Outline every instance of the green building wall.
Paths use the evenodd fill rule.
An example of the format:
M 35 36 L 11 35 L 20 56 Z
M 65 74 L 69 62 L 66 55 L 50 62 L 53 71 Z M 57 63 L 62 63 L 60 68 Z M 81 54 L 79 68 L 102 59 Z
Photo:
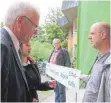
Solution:
M 86 73 L 86 75 L 89 71 L 92 65 L 97 54 L 97 51 L 93 48 L 92 48 L 88 39 L 89 31 L 92 24 L 98 22 L 103 21 L 110 22 L 110 1 L 101 1 L 97 0 L 99 1 L 79 1 L 78 8 L 78 31 L 77 35 L 78 33 L 77 48 L 77 68 L 81 70 L 83 72 L 81 73 Z

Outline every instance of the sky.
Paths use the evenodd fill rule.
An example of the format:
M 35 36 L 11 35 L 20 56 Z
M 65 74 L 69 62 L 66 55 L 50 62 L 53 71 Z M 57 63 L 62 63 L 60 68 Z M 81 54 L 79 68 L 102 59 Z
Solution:
M 46 16 L 48 12 L 48 8 L 51 8 L 60 7 L 61 9 L 62 3 L 63 0 L 21 0 L 23 1 L 27 1 L 33 3 L 39 7 L 40 9 L 40 24 L 43 24 L 44 22 L 45 16 Z M 8 8 L 13 2 L 18 1 L 20 0 L 1 0 L 0 3 L 0 22 L 3 21 L 5 14 Z

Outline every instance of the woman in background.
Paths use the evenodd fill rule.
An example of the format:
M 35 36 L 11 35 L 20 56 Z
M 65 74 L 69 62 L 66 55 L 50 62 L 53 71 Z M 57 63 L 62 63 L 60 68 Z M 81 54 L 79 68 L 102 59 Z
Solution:
M 19 46 L 21 47 L 22 59 L 22 64 L 23 64 L 26 77 L 29 87 L 32 100 L 32 102 L 37 102 L 39 101 L 37 92 L 36 91 L 36 90 L 40 90 L 42 91 L 47 90 L 51 90 L 55 88 L 56 86 L 56 82 L 55 80 L 51 80 L 43 83 L 41 83 L 41 78 L 37 64 L 33 59 L 29 57 L 31 49 L 30 46 L 30 41 L 26 43 L 23 43 Z

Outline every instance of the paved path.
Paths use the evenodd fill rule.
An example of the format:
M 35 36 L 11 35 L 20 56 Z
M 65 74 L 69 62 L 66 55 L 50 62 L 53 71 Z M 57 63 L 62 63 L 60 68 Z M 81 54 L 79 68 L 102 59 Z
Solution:
M 66 92 L 66 102 L 70 103 L 68 102 L 75 103 L 77 101 L 78 102 L 82 102 L 82 100 L 84 93 L 85 90 L 83 89 L 79 90 L 78 94 L 77 92 L 77 97 L 76 94 L 73 89 L 68 89 Z M 52 90 L 49 94 L 48 96 L 47 94 L 47 97 L 43 99 L 41 99 L 41 97 L 42 95 L 46 96 L 45 95 L 44 93 L 42 94 L 41 95 L 40 97 L 39 95 L 40 101 L 40 102 L 45 103 L 47 102 L 54 103 L 54 100 L 55 94 Z

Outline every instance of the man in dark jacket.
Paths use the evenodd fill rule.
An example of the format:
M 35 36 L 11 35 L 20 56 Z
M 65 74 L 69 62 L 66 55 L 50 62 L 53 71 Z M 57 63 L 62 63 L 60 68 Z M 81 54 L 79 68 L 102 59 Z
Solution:
M 61 48 L 61 41 L 58 39 L 54 39 L 53 42 L 54 48 L 55 48 L 52 52 L 49 58 L 49 63 L 51 63 L 63 66 L 70 67 L 71 63 L 70 62 L 70 57 L 68 52 L 65 48 Z M 65 85 L 64 87 L 61 83 L 57 82 L 57 85 L 55 89 L 55 102 L 66 102 L 66 96 Z
M 28 41 L 37 30 L 37 27 L 39 23 L 39 15 L 35 8 L 30 3 L 24 2 L 17 2 L 12 5 L 11 5 L 6 15 L 5 22 L 5 26 L 1 29 L 0 33 L 1 45 L 1 101 L 4 102 L 31 102 L 30 98 L 30 94 L 29 89 L 25 75 L 23 69 L 20 59 L 19 52 L 19 45 L 20 43 Z

